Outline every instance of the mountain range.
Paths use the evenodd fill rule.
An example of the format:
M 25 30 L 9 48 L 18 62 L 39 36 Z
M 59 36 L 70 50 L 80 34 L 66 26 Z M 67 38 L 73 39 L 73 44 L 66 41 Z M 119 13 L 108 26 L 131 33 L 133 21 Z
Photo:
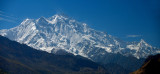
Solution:
M 18 42 L 22 44 L 25 44 L 38 50 L 46 51 L 46 52 L 50 53 L 59 54 L 70 53 L 75 55 L 79 55 L 87 58 L 93 61 L 104 64 L 107 66 L 105 67 L 109 66 L 108 63 L 115 63 L 130 71 L 133 71 L 139 68 L 147 56 L 156 54 L 160 53 L 159 49 L 150 45 L 142 39 L 138 42 L 130 42 L 124 41 L 107 33 L 107 32 L 98 31 L 89 27 L 86 23 L 83 23 L 79 22 L 72 18 L 57 14 L 49 18 L 41 17 L 37 19 L 26 19 L 19 25 L 13 28 L 0 30 L 0 35 L 1 35 L 10 39 Z
M 25 19 L 21 24 L 16 27 L 10 29 L 0 30 L 0 35 L 7 37 L 12 40 L 14 40 L 18 42 L 26 44 L 36 49 L 46 51 L 50 53 L 53 52 L 53 53 L 59 50 L 60 49 L 62 49 L 68 52 L 72 53 L 76 55 L 80 55 L 89 58 L 94 57 L 94 54 L 92 54 L 93 48 L 98 48 L 95 50 L 103 49 L 101 50 L 105 50 L 105 52 L 96 53 L 99 54 L 105 54 L 106 52 L 111 53 L 119 53 L 125 56 L 127 56 L 131 55 L 137 58 L 145 58 L 150 55 L 153 54 L 159 53 L 159 50 L 158 50 L 145 42 L 142 38 L 140 41 L 141 42 L 126 42 L 119 39 L 110 35 L 105 32 L 97 31 L 88 27 L 89 26 L 85 23 L 82 23 L 75 20 L 71 18 L 62 16 L 63 15 L 54 15 L 53 17 L 47 18 L 42 17 L 38 19 L 34 20 L 35 19 Z M 90 55 L 87 53 L 91 53 Z M 52 51 L 53 50 L 54 48 L 54 51 Z

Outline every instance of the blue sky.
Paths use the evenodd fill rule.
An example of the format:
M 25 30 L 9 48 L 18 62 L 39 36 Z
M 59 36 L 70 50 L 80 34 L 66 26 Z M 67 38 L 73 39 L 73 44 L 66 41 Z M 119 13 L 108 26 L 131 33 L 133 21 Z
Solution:
M 57 13 L 64 14 L 77 20 L 81 22 L 85 22 L 86 23 L 91 27 L 97 30 L 103 31 L 107 32 L 107 33 L 120 38 L 126 41 L 138 41 L 142 38 L 147 42 L 153 45 L 154 46 L 160 47 L 160 0 L 0 0 L 0 29 L 6 29 L 14 27 L 20 24 L 23 20 L 27 18 L 36 19 L 42 16 L 47 17 L 53 16 L 53 15 Z

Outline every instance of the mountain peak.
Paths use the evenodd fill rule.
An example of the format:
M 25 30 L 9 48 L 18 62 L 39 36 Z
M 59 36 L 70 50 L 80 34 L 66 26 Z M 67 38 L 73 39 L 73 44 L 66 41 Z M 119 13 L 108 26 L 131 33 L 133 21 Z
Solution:
M 41 16 L 38 20 L 40 21 L 45 20 L 46 20 L 45 17 Z
M 138 46 L 144 47 L 148 46 L 146 47 L 153 47 L 150 45 L 142 39 L 141 39 L 139 43 L 138 42 Z
M 21 23 L 22 25 L 26 24 L 32 20 L 33 19 L 26 18 L 28 19 L 26 19 Z
M 143 38 L 142 40 L 141 38 L 140 42 L 142 43 L 146 43 Z
M 140 44 L 146 44 L 144 45 L 148 44 L 143 40 L 145 39 L 141 39 L 139 43 Z
M 58 14 L 53 15 L 51 18 L 56 19 L 66 19 L 64 20 L 68 19 L 68 17 Z
M 51 16 L 53 17 L 48 18 L 48 20 L 47 21 L 51 24 L 56 24 L 58 20 L 59 21 L 63 21 L 69 19 L 61 15 L 57 14 L 55 15 Z
M 38 19 L 37 18 L 37 22 L 42 21 L 42 22 L 46 22 L 46 18 L 42 16 Z
M 37 19 L 35 23 L 39 25 L 44 25 L 48 24 L 48 22 L 46 18 L 42 16 L 43 17 L 39 17 L 41 18 Z

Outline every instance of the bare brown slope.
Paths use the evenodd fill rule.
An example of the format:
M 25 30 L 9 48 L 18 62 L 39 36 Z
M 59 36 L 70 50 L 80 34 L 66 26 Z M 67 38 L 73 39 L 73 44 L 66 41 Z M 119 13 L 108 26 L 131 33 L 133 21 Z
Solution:
M 130 74 L 160 74 L 160 54 L 158 54 L 154 56 L 149 56 L 146 60 L 142 67 L 136 71 Z

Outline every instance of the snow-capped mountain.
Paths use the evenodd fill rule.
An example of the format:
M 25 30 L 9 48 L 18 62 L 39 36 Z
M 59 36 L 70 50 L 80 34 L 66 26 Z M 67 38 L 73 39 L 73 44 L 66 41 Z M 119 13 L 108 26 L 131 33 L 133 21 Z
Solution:
M 50 53 L 54 53 L 58 51 L 59 50 L 63 50 L 76 55 L 80 55 L 89 58 L 94 57 L 94 54 L 96 53 L 91 53 L 100 50 L 105 50 L 102 52 L 98 52 L 95 54 L 100 54 L 102 55 L 106 53 L 119 53 L 125 56 L 129 56 L 131 55 L 137 58 L 146 58 L 148 55 L 160 53 L 160 51 L 157 49 L 146 43 L 143 39 L 139 42 L 126 42 L 119 39 L 110 35 L 105 32 L 98 31 L 88 27 L 89 26 L 85 23 L 82 23 L 75 20 L 71 18 L 62 16 L 63 15 L 54 15 L 53 17 L 47 18 L 42 17 L 38 19 L 25 19 L 19 26 L 9 29 L 0 30 L 0 35 L 7 37 L 12 40 L 14 40 L 18 42 L 26 44 L 36 49 L 46 51 Z

